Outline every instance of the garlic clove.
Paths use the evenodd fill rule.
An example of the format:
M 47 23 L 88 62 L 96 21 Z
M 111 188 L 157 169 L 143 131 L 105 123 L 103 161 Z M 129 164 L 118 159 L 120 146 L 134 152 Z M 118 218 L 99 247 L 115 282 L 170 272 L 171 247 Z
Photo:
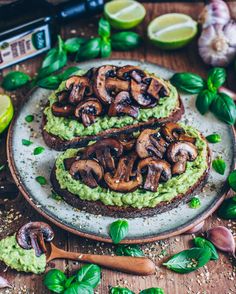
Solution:
M 230 230 L 223 226 L 218 226 L 207 231 L 207 239 L 212 242 L 215 246 L 217 248 L 225 252 L 231 253 L 235 258 L 235 241 L 233 236 Z
M 202 222 L 198 224 L 192 228 L 185 232 L 183 233 L 186 234 L 193 234 L 198 232 L 201 231 L 204 225 L 205 221 L 202 221 Z

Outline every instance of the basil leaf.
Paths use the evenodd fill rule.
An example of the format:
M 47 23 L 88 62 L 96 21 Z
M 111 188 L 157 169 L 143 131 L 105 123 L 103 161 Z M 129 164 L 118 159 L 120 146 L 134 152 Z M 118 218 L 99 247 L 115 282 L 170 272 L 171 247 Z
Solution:
M 34 179 L 41 185 L 46 185 L 47 183 L 47 179 L 46 181 L 45 177 L 41 176 L 38 176 Z
M 201 237 L 197 237 L 193 239 L 194 244 L 196 247 L 203 248 L 209 248 L 211 251 L 211 260 L 218 260 L 219 258 L 219 256 L 215 247 L 211 242 Z
M 42 79 L 37 81 L 37 84 L 39 87 L 53 90 L 56 90 L 59 86 L 61 82 L 61 80 L 57 77 L 59 76 L 49 76 L 47 77 L 46 77 Z
M 224 200 L 224 201 L 218 210 L 218 212 L 217 213 L 220 218 L 227 219 L 236 219 L 236 196 L 233 197 L 229 199 Z
M 70 38 L 65 41 L 64 46 L 65 50 L 70 53 L 75 53 L 79 50 L 80 46 L 86 42 L 86 39 L 81 37 L 73 37 L 75 38 Z
M 208 90 L 202 90 L 198 95 L 196 101 L 196 107 L 201 114 L 204 115 L 209 109 L 212 103 L 215 98 L 215 94 L 211 92 Z
M 34 115 L 28 115 L 25 117 L 25 121 L 29 123 L 33 121 L 34 119 Z
M 89 264 L 91 265 L 86 265 L 84 266 L 78 271 L 77 276 L 77 281 L 81 283 L 81 282 L 85 282 L 89 285 L 94 288 L 98 285 L 101 279 L 101 272 L 100 267 L 94 264 Z
M 198 197 L 194 197 L 190 200 L 189 205 L 189 207 L 195 209 L 201 206 L 201 202 L 199 198 Z
M 111 54 L 111 44 L 110 40 L 106 41 L 105 40 L 101 40 L 101 44 L 100 42 L 101 48 L 101 57 L 104 58 L 109 57 Z
M 93 38 L 88 41 L 83 45 L 81 47 L 76 56 L 76 61 L 87 59 L 90 59 L 98 57 L 100 53 L 101 45 L 101 39 L 99 38 Z
M 110 36 L 111 31 L 110 24 L 106 19 L 102 18 L 99 20 L 98 27 L 98 32 L 99 36 L 100 36 L 104 39 L 108 39 Z
M 193 94 L 197 94 L 201 92 L 205 86 L 205 82 L 204 81 L 199 75 L 191 73 L 183 72 L 181 73 L 175 73 L 170 80 L 172 84 L 180 90 L 187 93 Z
M 57 269 L 53 269 L 48 271 L 44 278 L 43 283 L 48 289 L 56 293 L 62 293 L 64 290 L 64 284 L 67 278 L 63 272 Z
M 129 288 L 119 287 L 114 287 L 110 289 L 110 294 L 135 294 L 135 293 L 128 289 Z
M 206 136 L 207 141 L 211 143 L 216 143 L 221 142 L 221 136 L 220 135 L 215 133 L 216 134 L 213 134 Z
M 157 288 L 151 287 L 153 288 L 149 288 L 141 291 L 140 294 L 165 294 L 163 289 L 161 288 Z
M 43 147 L 39 147 L 41 146 L 37 147 L 36 147 L 33 152 L 34 155 L 38 155 L 44 152 L 45 148 Z
M 30 80 L 30 76 L 22 72 L 18 71 L 11 71 L 4 77 L 2 82 L 2 86 L 5 90 L 10 91 L 15 90 L 27 84 Z
M 111 38 L 111 45 L 113 50 L 122 51 L 132 50 L 136 48 L 142 43 L 142 39 L 140 35 L 134 32 L 128 31 L 130 32 L 120 32 L 112 35 Z
M 66 69 L 66 70 L 56 76 L 61 80 L 61 81 L 66 80 L 73 74 L 79 70 L 80 68 L 81 67 L 73 66 Z
M 214 100 L 211 105 L 211 111 L 221 120 L 231 125 L 235 124 L 236 118 L 236 108 L 233 100 L 227 95 L 223 93 L 218 93 L 218 94 Z
M 75 283 L 71 284 L 69 288 L 68 288 L 62 293 L 65 294 L 93 294 L 94 292 L 92 287 L 86 283 Z
M 233 171 L 233 173 L 232 171 L 228 177 L 228 182 L 231 188 L 235 191 L 236 191 L 236 170 Z
M 174 255 L 165 263 L 162 264 L 172 271 L 174 271 L 180 273 L 188 273 L 194 271 L 199 268 L 205 265 L 210 259 L 212 254 L 209 248 L 190 248 L 192 249 L 185 250 Z
M 220 157 L 217 158 L 212 161 L 212 166 L 216 172 L 222 175 L 224 175 L 226 167 L 226 164 L 224 160 Z
M 65 288 L 71 287 L 70 286 L 74 280 L 75 280 L 76 276 L 72 276 L 66 280 L 65 284 Z
M 118 245 L 115 250 L 116 255 L 121 256 L 135 256 L 140 257 L 144 256 L 144 254 L 140 247 L 137 245 Z
M 217 67 L 212 69 L 211 69 L 208 74 L 207 85 L 209 90 L 216 93 L 219 87 L 223 85 L 226 79 L 226 72 L 224 68 Z
M 22 139 L 22 145 L 27 146 L 29 146 L 34 143 L 30 141 L 25 139 Z
M 113 243 L 117 244 L 127 236 L 128 232 L 128 230 L 129 226 L 127 221 L 125 220 L 117 220 L 110 225 L 110 229 L 109 233 L 111 238 L 113 242 Z

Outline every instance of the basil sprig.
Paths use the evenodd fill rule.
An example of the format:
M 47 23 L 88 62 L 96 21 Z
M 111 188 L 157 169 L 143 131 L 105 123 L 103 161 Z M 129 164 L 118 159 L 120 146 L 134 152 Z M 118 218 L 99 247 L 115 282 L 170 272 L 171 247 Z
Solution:
M 118 220 L 114 222 L 110 225 L 110 228 L 109 233 L 112 240 L 114 244 L 117 244 L 127 236 L 129 228 L 128 222 L 125 220 Z
M 20 88 L 25 85 L 30 81 L 30 76 L 22 72 L 18 71 L 13 71 L 11 72 L 10 72 L 3 78 L 2 85 L 3 88 L 8 91 L 16 90 L 16 89 Z
M 212 161 L 212 166 L 216 172 L 222 175 L 224 175 L 226 167 L 226 163 L 225 162 L 221 157 L 218 157 Z
M 115 250 L 116 255 L 121 256 L 133 256 L 140 257 L 144 256 L 144 254 L 141 248 L 137 245 L 123 245 L 121 244 L 117 246 Z
M 216 67 L 217 68 L 213 68 L 208 72 L 207 85 L 208 89 L 213 92 L 217 92 L 218 88 L 224 84 L 226 79 L 226 72 L 224 68 Z
M 210 91 L 207 89 L 206 89 L 202 91 L 198 94 L 196 101 L 196 107 L 201 114 L 203 115 L 207 112 L 208 112 L 210 107 L 212 103 L 215 98 L 215 94 Z
M 236 170 L 235 170 L 233 171 L 232 171 L 228 177 L 228 182 L 231 188 L 236 192 Z
M 116 33 L 111 36 L 111 45 L 113 50 L 119 51 L 123 51 L 132 50 L 136 48 L 142 43 L 142 39 L 139 34 L 138 34 L 134 32 L 128 31 L 126 32 L 122 32 Z
M 50 290 L 56 293 L 63 293 L 64 289 L 65 289 L 64 285 L 67 279 L 64 273 L 61 271 L 57 269 L 53 269 L 49 271 L 48 271 L 44 278 L 43 284 Z
M 184 92 L 192 94 L 196 94 L 200 93 L 200 91 L 204 89 L 206 84 L 204 80 L 198 75 L 193 73 L 181 72 L 183 73 L 178 73 L 174 74 L 170 80 L 172 84 L 178 88 L 180 90 Z
M 197 237 L 193 239 L 194 244 L 196 247 L 203 248 L 209 248 L 211 251 L 211 260 L 218 260 L 219 258 L 219 256 L 215 247 L 211 242 L 201 237 Z
M 83 45 L 86 41 L 86 39 L 81 37 L 73 37 L 75 38 L 70 38 L 65 41 L 64 46 L 65 50 L 69 53 L 75 53 L 80 49 L 81 45 Z
M 233 197 L 225 200 L 224 201 L 220 207 L 217 213 L 220 218 L 227 219 L 236 219 L 236 196 Z

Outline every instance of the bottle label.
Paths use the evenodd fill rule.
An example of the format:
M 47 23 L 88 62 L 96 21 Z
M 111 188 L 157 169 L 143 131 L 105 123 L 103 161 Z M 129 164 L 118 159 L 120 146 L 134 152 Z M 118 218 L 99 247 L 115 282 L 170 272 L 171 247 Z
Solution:
M 51 48 L 49 29 L 48 25 L 44 25 L 37 28 L 23 33 L 8 39 L 0 42 L 0 69 L 1 69 L 37 55 Z

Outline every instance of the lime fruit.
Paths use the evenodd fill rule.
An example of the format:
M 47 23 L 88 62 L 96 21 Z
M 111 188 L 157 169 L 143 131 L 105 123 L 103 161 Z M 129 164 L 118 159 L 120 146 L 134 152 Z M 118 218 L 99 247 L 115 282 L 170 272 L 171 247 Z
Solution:
M 0 94 L 0 133 L 2 133 L 7 127 L 12 119 L 14 111 L 13 106 L 11 100 L 9 96 Z
M 136 1 L 132 0 L 114 0 L 105 4 L 104 12 L 105 16 L 111 25 L 113 27 L 117 29 L 129 29 L 134 27 L 138 25 L 144 18 L 146 14 L 146 11 L 143 5 Z
M 168 49 L 168 50 L 181 48 L 188 44 L 195 36 L 197 33 L 197 23 L 189 16 L 184 14 L 178 13 L 168 13 L 170 14 L 165 14 L 154 19 L 148 26 L 148 36 L 152 43 L 158 47 L 164 49 Z

